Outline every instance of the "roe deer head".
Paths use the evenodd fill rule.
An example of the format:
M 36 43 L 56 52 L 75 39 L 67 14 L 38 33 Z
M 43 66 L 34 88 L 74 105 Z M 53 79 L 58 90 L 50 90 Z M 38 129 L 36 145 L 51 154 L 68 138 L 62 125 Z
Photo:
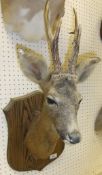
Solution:
M 53 64 L 53 70 L 49 70 L 46 63 L 43 58 L 43 56 L 31 50 L 28 51 L 24 46 L 18 45 L 18 49 L 17 49 L 20 65 L 23 72 L 28 78 L 35 82 L 39 84 L 43 91 L 45 98 L 42 112 L 48 116 L 52 121 L 58 133 L 63 140 L 68 140 L 70 143 L 75 144 L 80 142 L 80 138 L 81 138 L 78 126 L 77 118 L 77 114 L 80 104 L 82 100 L 81 94 L 78 92 L 77 87 L 77 83 L 78 83 L 85 80 L 89 75 L 95 66 L 100 60 L 100 58 L 96 57 L 92 57 L 78 64 L 77 63 L 78 56 L 79 52 L 80 40 L 81 32 L 79 24 L 78 26 L 77 16 L 75 11 L 74 9 L 75 20 L 75 24 L 74 39 L 72 44 L 73 48 L 71 56 L 69 62 L 68 60 L 67 70 L 64 70 L 63 66 L 61 63 L 59 56 L 58 44 L 61 22 L 61 17 L 59 16 L 58 15 L 54 23 L 54 29 L 55 29 L 52 33 L 52 29 L 50 25 L 49 18 L 49 2 L 48 0 L 45 7 L 44 16 L 46 34 L 50 52 L 50 54 Z

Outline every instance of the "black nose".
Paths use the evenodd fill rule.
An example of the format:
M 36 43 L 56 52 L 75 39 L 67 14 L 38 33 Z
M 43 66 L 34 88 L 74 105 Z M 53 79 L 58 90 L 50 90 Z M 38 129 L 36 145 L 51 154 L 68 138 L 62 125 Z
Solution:
M 80 137 L 80 133 L 78 132 L 74 132 L 70 134 L 69 135 L 69 140 L 71 144 L 76 144 L 80 142 L 81 138 Z

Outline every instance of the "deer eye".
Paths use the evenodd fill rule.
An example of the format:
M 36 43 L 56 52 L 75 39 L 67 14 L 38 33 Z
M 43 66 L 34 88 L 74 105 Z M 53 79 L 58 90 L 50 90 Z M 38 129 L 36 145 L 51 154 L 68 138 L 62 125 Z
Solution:
M 45 98 L 47 99 L 47 103 L 51 105 L 56 104 L 57 105 L 56 101 L 53 99 L 49 97 Z

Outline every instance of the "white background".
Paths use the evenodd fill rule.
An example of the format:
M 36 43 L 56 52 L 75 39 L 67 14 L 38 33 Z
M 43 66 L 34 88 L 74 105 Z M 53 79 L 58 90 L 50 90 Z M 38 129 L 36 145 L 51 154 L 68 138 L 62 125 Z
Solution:
M 47 46 L 46 42 L 42 41 L 38 43 L 28 43 L 21 39 L 15 34 L 10 34 L 6 32 L 4 27 L 3 20 L 1 13 L 0 14 L 0 175 L 36 175 L 94 175 L 98 174 L 102 175 L 102 137 L 97 136 L 94 132 L 94 122 L 98 111 L 102 105 L 102 63 L 99 64 L 92 75 L 88 79 L 86 82 L 79 85 L 79 89 L 83 97 L 83 101 L 80 107 L 78 115 L 79 124 L 80 130 L 82 134 L 82 139 L 81 143 L 73 146 L 71 145 L 66 145 L 65 149 L 62 155 L 55 161 L 51 164 L 47 166 L 44 170 L 40 172 L 34 171 L 28 172 L 24 172 L 20 173 L 15 171 L 10 168 L 7 162 L 6 154 L 7 146 L 7 126 L 4 114 L 3 114 L 2 110 L 7 104 L 11 98 L 31 92 L 39 88 L 36 84 L 32 83 L 27 79 L 23 75 L 18 65 L 16 56 L 15 47 L 17 43 L 24 43 L 28 46 L 39 52 L 44 54 L 48 58 Z M 63 19 L 63 23 L 61 32 L 60 37 L 60 56 L 64 55 L 66 48 L 68 36 L 68 31 L 70 28 L 70 22 L 71 22 L 69 18 L 72 13 L 72 7 L 76 7 L 75 8 L 78 14 L 79 23 L 81 24 L 82 30 L 81 44 L 80 53 L 84 53 L 90 51 L 95 51 L 98 56 L 102 58 L 102 43 L 100 39 L 99 34 L 100 22 L 102 18 L 102 0 L 66 0 L 66 14 Z

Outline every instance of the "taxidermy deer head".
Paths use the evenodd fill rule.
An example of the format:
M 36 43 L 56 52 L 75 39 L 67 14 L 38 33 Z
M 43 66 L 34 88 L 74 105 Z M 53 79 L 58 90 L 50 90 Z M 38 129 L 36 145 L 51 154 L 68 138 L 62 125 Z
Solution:
M 44 9 L 46 1 L 47 0 L 29 0 L 31 1 L 25 0 L 21 0 L 23 1 L 17 0 L 1 0 L 2 14 L 3 12 L 4 21 L 6 25 L 7 30 L 12 32 L 16 32 L 22 36 L 25 40 L 29 41 L 33 41 L 41 39 L 45 34 L 44 33 L 43 14 Z M 59 15 L 60 17 L 64 15 L 64 6 L 65 0 L 51 0 L 49 1 L 50 5 L 50 23 L 53 28 L 53 24 L 57 16 Z
M 31 50 L 29 50 L 21 45 L 18 45 L 17 48 L 18 55 L 21 68 L 24 74 L 31 80 L 39 84 L 43 91 L 44 95 L 44 103 L 42 111 L 43 116 L 43 112 L 49 117 L 54 124 L 56 130 L 62 139 L 67 140 L 71 143 L 74 144 L 80 142 L 80 134 L 77 121 L 77 114 L 80 104 L 82 100 L 81 94 L 78 92 L 77 87 L 77 83 L 84 81 L 90 74 L 93 69 L 95 66 L 100 60 L 100 58 L 96 57 L 91 57 L 88 59 L 78 64 L 77 63 L 79 51 L 80 41 L 81 32 L 80 27 L 78 24 L 77 17 L 75 10 L 74 9 L 75 19 L 75 24 L 74 39 L 72 45 L 72 52 L 69 60 L 66 61 L 67 65 L 67 69 L 65 70 L 63 66 L 64 64 L 61 63 L 59 56 L 58 43 L 61 24 L 61 18 L 58 14 L 54 22 L 54 29 L 56 30 L 52 30 L 49 19 L 49 2 L 48 0 L 45 7 L 44 16 L 46 34 L 50 52 L 51 59 L 53 64 L 53 70 L 49 70 L 45 61 L 44 60 L 43 56 Z M 66 59 L 67 57 L 69 53 L 66 53 Z

